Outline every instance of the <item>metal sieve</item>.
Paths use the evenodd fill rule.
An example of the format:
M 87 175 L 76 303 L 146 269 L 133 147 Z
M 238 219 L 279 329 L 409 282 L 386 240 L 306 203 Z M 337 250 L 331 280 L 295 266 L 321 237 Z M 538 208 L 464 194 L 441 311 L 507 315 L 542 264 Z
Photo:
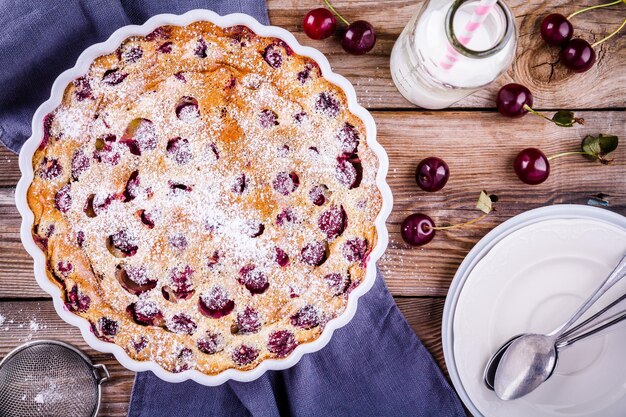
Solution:
M 101 396 L 101 384 L 111 378 L 104 364 L 93 364 L 88 357 L 75 347 L 62 342 L 50 340 L 38 340 L 21 345 L 6 355 L 0 363 L 0 417 L 95 417 L 99 411 Z

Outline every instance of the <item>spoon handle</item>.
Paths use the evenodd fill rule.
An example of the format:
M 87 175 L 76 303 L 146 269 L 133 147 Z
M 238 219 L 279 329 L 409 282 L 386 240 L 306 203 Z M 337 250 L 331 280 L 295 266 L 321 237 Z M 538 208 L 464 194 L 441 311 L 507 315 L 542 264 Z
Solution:
M 559 350 L 572 345 L 578 341 L 602 331 L 626 319 L 626 311 L 623 311 L 601 322 L 594 327 L 585 331 L 582 333 L 566 340 L 559 341 L 556 345 Z
M 622 278 L 626 275 L 626 254 L 620 261 L 611 273 L 586 301 L 582 304 L 568 320 L 558 328 L 549 334 L 547 335 L 557 338 L 563 333 L 587 311 L 603 294 Z
M 585 332 L 598 325 L 593 323 L 596 319 L 602 316 L 607 312 L 620 303 L 626 299 L 626 294 L 623 295 L 596 313 L 580 323 L 572 327 L 566 331 L 561 334 L 558 339 L 559 342 L 567 338 L 573 334 Z M 591 323 L 590 327 L 588 325 Z

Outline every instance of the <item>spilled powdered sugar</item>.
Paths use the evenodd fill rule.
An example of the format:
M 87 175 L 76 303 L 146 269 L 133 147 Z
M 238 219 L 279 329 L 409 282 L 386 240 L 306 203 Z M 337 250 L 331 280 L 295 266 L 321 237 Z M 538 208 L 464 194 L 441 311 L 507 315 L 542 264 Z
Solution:
M 28 333 L 18 339 L 21 341 L 29 341 L 33 339 L 39 331 L 46 329 L 48 326 L 40 322 L 36 317 L 26 318 L 26 321 L 22 321 L 10 318 L 6 315 L 0 314 L 0 331 L 4 331 L 7 332 L 12 330 L 21 334 L 27 329 Z M 16 312 L 20 317 L 24 310 L 20 309 Z
M 35 320 L 31 320 L 29 324 L 29 329 L 34 332 L 35 332 L 41 329 L 42 326 L 36 321 Z

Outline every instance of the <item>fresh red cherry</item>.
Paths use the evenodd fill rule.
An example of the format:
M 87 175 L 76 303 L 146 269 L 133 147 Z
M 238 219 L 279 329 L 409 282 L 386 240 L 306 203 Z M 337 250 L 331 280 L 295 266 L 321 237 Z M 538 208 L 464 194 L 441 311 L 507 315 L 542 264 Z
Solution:
M 418 165 L 416 169 L 416 181 L 419 187 L 425 191 L 430 192 L 434 192 L 442 189 L 446 184 L 449 178 L 449 169 L 447 164 L 442 159 L 435 157 L 429 157 L 422 160 Z
M 543 152 L 535 148 L 528 148 L 519 152 L 514 161 L 514 168 L 515 172 L 522 182 L 532 185 L 536 185 L 542 183 L 548 178 L 550 171 L 550 164 L 548 159 Z
M 514 83 L 510 83 L 502 87 L 497 94 L 496 103 L 499 112 L 505 116 L 514 118 L 521 117 L 528 113 L 528 110 L 524 106 L 532 107 L 533 101 L 532 95 L 528 88 L 522 85 Z
M 336 19 L 332 12 L 324 8 L 318 8 L 310 11 L 304 16 L 302 24 L 303 30 L 308 37 L 315 40 L 319 40 L 327 38 L 333 34 L 336 28 Z
M 376 35 L 373 26 L 369 23 L 361 19 L 350 24 L 347 28 L 341 40 L 341 47 L 347 52 L 354 55 L 361 55 L 367 53 L 374 47 L 376 40 Z
M 568 68 L 575 72 L 579 73 L 587 71 L 592 67 L 596 60 L 596 54 L 593 48 L 586 40 L 576 38 L 571 40 L 566 43 L 560 53 L 561 62 Z
M 401 226 L 401 236 L 405 242 L 413 246 L 421 246 L 427 244 L 435 237 L 434 221 L 428 216 L 420 213 L 416 213 L 408 216 L 403 222 Z
M 555 13 L 547 15 L 542 22 L 540 33 L 546 43 L 553 46 L 559 46 L 571 39 L 573 34 L 573 27 L 567 18 L 560 14 Z

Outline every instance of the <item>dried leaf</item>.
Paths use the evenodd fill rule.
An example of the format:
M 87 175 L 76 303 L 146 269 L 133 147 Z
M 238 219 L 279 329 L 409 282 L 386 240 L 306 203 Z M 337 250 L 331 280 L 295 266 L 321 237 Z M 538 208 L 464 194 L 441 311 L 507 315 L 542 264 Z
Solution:
M 476 208 L 486 214 L 490 213 L 493 209 L 493 205 L 492 200 L 487 192 L 483 190 L 480 194 L 476 205 Z

